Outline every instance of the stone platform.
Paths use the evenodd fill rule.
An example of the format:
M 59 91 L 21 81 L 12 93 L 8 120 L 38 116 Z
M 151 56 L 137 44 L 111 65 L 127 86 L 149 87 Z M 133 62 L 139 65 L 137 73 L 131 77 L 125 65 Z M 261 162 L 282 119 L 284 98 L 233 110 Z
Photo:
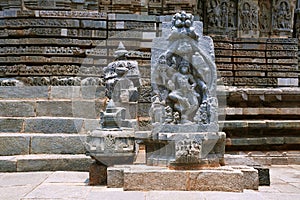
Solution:
M 164 190 L 195 191 L 218 191 L 237 192 L 241 192 L 245 189 L 249 189 L 258 190 L 258 172 L 253 168 L 245 166 L 228 167 L 226 166 L 214 168 L 204 168 L 200 170 L 171 170 L 165 167 L 150 166 L 142 165 L 117 165 L 113 167 L 108 167 L 107 172 L 107 187 L 114 188 L 122 188 L 127 191 L 141 191 Z

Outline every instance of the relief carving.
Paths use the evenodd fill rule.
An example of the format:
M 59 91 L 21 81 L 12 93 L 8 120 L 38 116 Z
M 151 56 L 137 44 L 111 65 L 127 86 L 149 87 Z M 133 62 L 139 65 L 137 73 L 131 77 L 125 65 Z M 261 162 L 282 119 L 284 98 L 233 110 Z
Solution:
M 292 19 L 292 12 L 291 10 L 292 8 L 289 2 L 290 1 L 282 0 L 277 0 L 279 1 L 275 1 L 273 7 L 273 28 L 278 30 L 285 29 L 291 29 L 292 27 L 292 23 L 291 25 Z
M 255 36 L 258 37 L 258 28 L 259 30 L 258 23 L 258 5 L 254 2 L 248 0 L 244 0 L 240 2 L 239 3 L 239 16 L 238 14 L 239 22 L 239 36 L 242 37 L 251 37 Z
M 266 37 L 270 34 L 271 20 L 271 7 L 270 2 L 268 2 L 262 1 L 264 2 L 259 2 L 259 24 L 260 32 L 261 36 L 265 36 Z
M 215 0 L 211 1 L 207 1 L 207 6 L 206 15 L 209 32 L 216 33 L 224 34 L 231 31 L 232 32 L 236 27 L 236 5 L 235 1 L 231 0 L 225 0 L 217 1 L 219 0 Z

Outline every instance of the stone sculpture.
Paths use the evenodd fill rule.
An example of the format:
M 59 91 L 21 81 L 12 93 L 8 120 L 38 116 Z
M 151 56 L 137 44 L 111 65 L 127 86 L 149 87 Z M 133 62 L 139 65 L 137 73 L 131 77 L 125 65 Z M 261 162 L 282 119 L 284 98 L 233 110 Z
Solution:
M 151 140 L 144 139 L 147 148 L 147 165 L 159 165 L 166 166 L 177 169 L 191 169 L 203 166 L 217 166 L 225 164 L 223 160 L 225 143 L 225 134 L 218 131 L 218 101 L 216 95 L 217 80 L 216 67 L 214 61 L 214 54 L 213 43 L 211 38 L 202 35 L 202 22 L 194 22 L 194 16 L 183 11 L 174 15 L 171 22 L 163 24 L 163 34 L 161 38 L 157 38 L 153 40 L 152 56 L 151 79 L 153 91 L 152 104 L 150 111 L 150 115 L 152 119 L 153 130 L 150 136 Z
M 96 163 L 101 163 L 107 166 L 111 166 L 117 164 L 129 164 L 133 163 L 135 153 L 134 130 L 137 126 L 136 113 L 132 112 L 132 110 L 138 110 L 131 107 L 137 106 L 137 101 L 138 97 L 137 92 L 137 88 L 140 82 L 138 65 L 136 61 L 127 60 L 125 56 L 129 53 L 121 42 L 118 48 L 115 52 L 115 61 L 108 64 L 108 66 L 104 68 L 104 72 L 103 81 L 106 88 L 105 94 L 108 102 L 105 111 L 100 112 L 100 125 L 97 129 L 90 132 L 87 138 L 87 149 L 90 156 L 96 160 Z
M 210 126 L 216 126 L 215 131 L 217 131 L 217 123 L 210 117 L 214 115 L 212 112 L 217 105 L 211 103 L 216 101 L 217 103 L 215 94 L 216 84 L 216 68 L 213 59 L 209 53 L 209 48 L 207 48 L 207 52 L 198 46 L 201 44 L 204 45 L 209 45 L 205 39 L 197 33 L 193 25 L 193 16 L 184 12 L 174 15 L 172 22 L 172 30 L 168 38 L 169 43 L 167 49 L 158 55 L 157 61 L 154 60 L 154 68 L 152 72 L 152 82 L 156 105 L 159 99 L 161 105 L 164 105 L 165 109 L 168 110 L 168 116 L 163 117 L 165 120 L 161 123 L 166 124 L 173 124 L 179 121 L 179 124 L 198 124 L 203 127 L 203 131 Z M 174 115 L 179 115 L 179 120 L 174 120 Z M 151 115 L 154 115 L 154 108 Z M 154 120 L 155 124 L 158 121 Z

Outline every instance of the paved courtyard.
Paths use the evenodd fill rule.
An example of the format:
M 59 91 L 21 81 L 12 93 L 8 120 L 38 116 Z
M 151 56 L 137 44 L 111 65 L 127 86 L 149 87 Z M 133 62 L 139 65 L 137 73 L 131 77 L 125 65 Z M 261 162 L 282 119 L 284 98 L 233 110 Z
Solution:
M 261 199 L 272 200 L 295 200 L 300 199 L 300 165 L 276 165 L 270 167 L 271 186 L 260 186 L 258 191 L 246 190 L 242 193 L 220 192 L 212 192 L 158 191 L 143 192 L 137 191 L 124 191 L 121 189 L 117 189 L 107 188 L 103 186 L 88 186 L 88 172 L 64 172 L 60 171 L 52 172 L 36 172 L 4 173 L 0 173 L 0 200 L 26 200 L 41 199 L 45 200 L 52 199 L 58 200 L 62 199 L 73 200 L 94 200 L 98 199 L 105 200 L 156 200 L 160 199 L 165 200 L 183 199 L 194 200 L 214 199 L 219 200 L 238 200 L 242 199 L 257 200 Z

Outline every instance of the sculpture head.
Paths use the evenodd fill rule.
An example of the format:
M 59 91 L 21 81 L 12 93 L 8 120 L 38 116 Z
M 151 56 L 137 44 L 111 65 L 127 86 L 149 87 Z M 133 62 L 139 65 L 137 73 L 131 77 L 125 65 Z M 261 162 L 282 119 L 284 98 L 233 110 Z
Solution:
M 184 74 L 189 74 L 190 69 L 189 71 L 189 69 L 190 67 L 188 62 L 183 60 L 180 64 L 179 67 L 179 71 L 180 73 L 186 75 Z

